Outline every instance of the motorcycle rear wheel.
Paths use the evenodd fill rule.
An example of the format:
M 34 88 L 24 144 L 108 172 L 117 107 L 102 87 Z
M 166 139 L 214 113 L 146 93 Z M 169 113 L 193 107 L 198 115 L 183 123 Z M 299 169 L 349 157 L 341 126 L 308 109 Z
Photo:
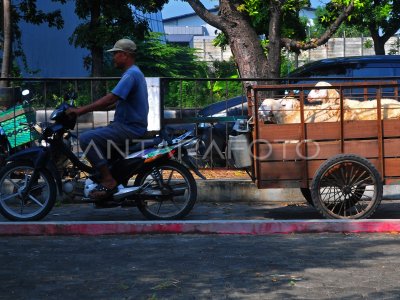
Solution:
M 160 181 L 163 187 L 160 186 L 152 169 L 148 169 L 138 174 L 135 180 L 135 185 L 141 185 L 146 184 L 146 188 L 141 193 L 145 196 L 147 192 L 150 195 L 160 195 L 160 197 L 155 199 L 152 197 L 147 200 L 142 200 L 138 201 L 138 208 L 146 218 L 154 220 L 168 220 L 181 219 L 187 215 L 192 210 L 197 198 L 197 187 L 195 179 L 189 170 L 181 164 L 175 161 L 166 161 L 159 164 L 156 168 L 161 176 Z
M 13 221 L 34 221 L 39 220 L 47 215 L 55 204 L 57 193 L 56 185 L 50 173 L 46 170 L 41 170 L 38 178 L 28 193 L 26 198 L 22 198 L 22 192 L 24 188 L 28 183 L 34 170 L 33 164 L 27 162 L 12 162 L 3 167 L 0 172 L 0 213 L 6 218 Z

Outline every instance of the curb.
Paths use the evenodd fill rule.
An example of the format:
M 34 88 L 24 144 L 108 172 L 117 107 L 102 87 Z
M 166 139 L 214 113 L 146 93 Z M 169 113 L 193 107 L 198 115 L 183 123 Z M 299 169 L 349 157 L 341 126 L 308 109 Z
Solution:
M 258 235 L 302 233 L 400 233 L 400 220 L 394 219 L 390 220 L 292 220 L 288 221 L 236 220 L 229 221 L 223 220 L 209 221 L 167 221 L 169 222 L 149 221 L 140 222 L 134 221 L 106 222 L 22 222 L 9 223 L 0 222 L 0 236 L 31 236 L 82 235 L 97 236 L 97 235 L 148 234 L 223 234 Z
M 205 181 L 201 180 L 196 180 L 198 191 L 198 202 L 206 202 L 215 201 L 213 199 L 218 199 L 218 202 L 229 203 L 233 203 L 238 201 L 252 203 L 269 203 L 288 202 L 286 201 L 301 203 L 306 203 L 305 199 L 301 193 L 299 188 L 280 188 L 258 189 L 250 179 L 209 179 Z M 400 185 L 385 185 L 384 187 L 383 200 L 396 200 L 400 199 Z M 74 199 L 74 196 L 66 195 L 60 200 L 64 203 L 82 203 L 82 201 Z M 81 182 L 82 188 L 83 190 L 83 182 Z

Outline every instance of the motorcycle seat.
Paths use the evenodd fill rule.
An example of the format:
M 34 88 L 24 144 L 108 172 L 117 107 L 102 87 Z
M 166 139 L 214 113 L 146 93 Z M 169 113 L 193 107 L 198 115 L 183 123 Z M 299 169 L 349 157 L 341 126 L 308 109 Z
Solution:
M 156 137 L 152 139 L 141 139 L 139 140 L 134 144 L 129 147 L 129 152 L 131 153 L 139 151 L 144 149 L 153 147 L 161 143 L 162 141 L 162 139 L 158 137 Z
M 130 146 L 129 148 L 129 152 L 131 153 L 139 151 L 144 149 L 153 147 L 160 144 L 163 140 L 166 140 L 169 144 L 171 141 L 171 134 L 173 134 L 173 129 L 169 128 L 170 127 L 165 127 L 160 130 L 160 132 L 147 132 L 141 137 L 135 140 L 136 143 Z

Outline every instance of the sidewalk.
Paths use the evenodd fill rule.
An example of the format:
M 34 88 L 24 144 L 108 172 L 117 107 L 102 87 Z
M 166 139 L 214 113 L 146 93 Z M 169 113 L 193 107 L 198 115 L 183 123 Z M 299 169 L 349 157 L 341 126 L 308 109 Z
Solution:
M 184 220 L 174 221 L 147 221 L 136 208 L 124 208 L 96 209 L 90 204 L 62 204 L 54 207 L 47 217 L 38 222 L 10 222 L 0 216 L 0 235 L 93 235 L 116 234 L 169 233 L 235 234 L 263 234 L 286 233 L 335 232 L 400 232 L 400 201 L 383 201 L 381 205 L 371 219 L 350 221 L 346 220 L 329 220 L 323 219 L 314 208 L 302 203 L 246 203 L 234 201 L 230 203 L 213 201 L 215 202 L 200 202 L 196 204 L 193 210 Z

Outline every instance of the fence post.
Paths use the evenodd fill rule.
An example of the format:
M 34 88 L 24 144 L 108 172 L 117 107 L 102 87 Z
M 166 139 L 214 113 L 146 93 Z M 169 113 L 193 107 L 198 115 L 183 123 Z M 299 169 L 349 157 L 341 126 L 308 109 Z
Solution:
M 47 109 L 48 105 L 47 98 L 47 82 L 45 79 L 44 84 L 44 91 L 43 95 L 44 93 L 44 97 L 45 113 L 45 122 L 47 122 Z
M 345 31 L 343 31 L 343 57 L 346 57 L 346 40 Z
M 204 38 L 202 39 L 203 41 L 203 58 L 206 62 L 206 42 Z
M 329 39 L 325 45 L 325 58 L 328 58 L 329 54 L 329 50 L 328 52 L 329 48 Z
M 400 37 L 399 39 L 400 34 L 397 34 L 397 54 L 400 54 Z
M 361 42 L 361 48 L 360 46 L 361 50 L 361 56 L 364 56 L 364 38 L 363 33 L 360 38 Z

